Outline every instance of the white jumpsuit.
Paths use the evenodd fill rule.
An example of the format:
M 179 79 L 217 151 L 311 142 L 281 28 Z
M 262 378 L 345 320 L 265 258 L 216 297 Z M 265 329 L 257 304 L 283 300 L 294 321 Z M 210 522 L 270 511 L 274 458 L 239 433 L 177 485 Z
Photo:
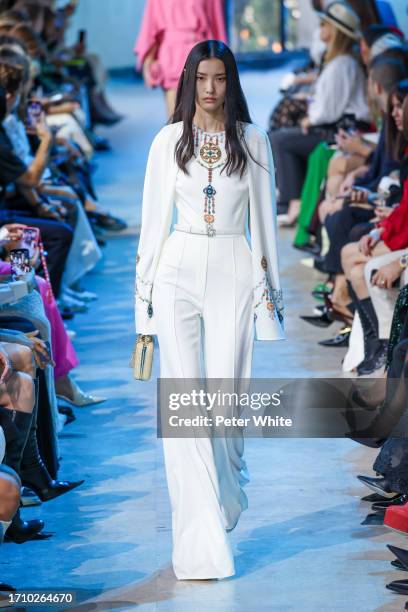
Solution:
M 247 168 L 241 179 L 238 172 L 229 176 L 219 168 L 213 170 L 212 183 L 215 190 L 215 236 L 208 236 L 204 213 L 204 189 L 208 183 L 208 171 L 193 157 L 187 164 L 189 175 L 176 170 L 173 196 L 177 211 L 177 221 L 172 231 L 163 242 L 151 285 L 150 301 L 153 306 L 155 323 L 153 330 L 148 324 L 136 326 L 137 332 L 157 334 L 160 350 L 160 374 L 162 378 L 199 378 L 204 374 L 207 378 L 250 379 L 254 333 L 254 289 L 253 254 L 245 237 L 250 192 Z M 173 544 L 173 568 L 178 579 L 224 578 L 234 574 L 234 564 L 227 532 L 234 528 L 242 511 L 247 508 L 247 498 L 241 487 L 248 481 L 243 456 L 243 440 L 239 438 L 163 438 L 163 444 L 167 479 L 172 510 Z M 136 285 L 138 297 L 147 283 L 139 277 Z M 144 248 L 139 243 L 138 260 L 143 257 Z M 142 242 L 146 217 L 142 216 Z M 269 339 L 282 338 L 284 332 L 280 332 Z M 225 159 L 225 146 L 221 141 L 220 146 Z M 145 186 L 144 198 L 148 196 L 149 185 Z M 275 274 L 274 289 L 278 290 Z M 276 313 L 280 306 L 276 300 Z

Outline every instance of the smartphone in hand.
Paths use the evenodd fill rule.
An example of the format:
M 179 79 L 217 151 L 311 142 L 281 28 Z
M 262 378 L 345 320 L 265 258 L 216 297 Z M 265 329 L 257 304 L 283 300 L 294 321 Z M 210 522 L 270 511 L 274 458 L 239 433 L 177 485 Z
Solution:
M 11 270 L 12 276 L 16 279 L 30 272 L 31 270 L 29 251 L 28 249 L 14 249 L 10 251 L 10 256 Z
M 40 236 L 40 232 L 38 228 L 31 227 L 27 227 L 22 230 L 22 236 L 19 242 L 19 248 L 24 250 L 28 250 L 30 260 L 37 255 L 39 246 Z
M 30 100 L 27 105 L 26 125 L 30 129 L 36 129 L 39 124 L 40 124 L 43 113 L 43 107 L 42 103 L 38 100 Z

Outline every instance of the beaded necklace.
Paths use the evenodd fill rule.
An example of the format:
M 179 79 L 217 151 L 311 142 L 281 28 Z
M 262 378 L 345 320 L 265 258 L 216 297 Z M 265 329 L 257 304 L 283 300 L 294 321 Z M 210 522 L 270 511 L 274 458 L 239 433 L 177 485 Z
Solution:
M 208 184 L 203 188 L 204 197 L 204 211 L 203 218 L 206 224 L 208 237 L 213 237 L 217 233 L 214 227 L 215 215 L 215 196 L 217 192 L 212 184 L 213 178 L 213 171 L 225 165 L 226 161 L 226 157 L 223 158 L 220 144 L 225 144 L 225 132 L 213 133 L 215 134 L 205 132 L 200 128 L 193 124 L 193 132 L 195 148 L 194 155 L 197 161 L 200 165 L 208 170 Z

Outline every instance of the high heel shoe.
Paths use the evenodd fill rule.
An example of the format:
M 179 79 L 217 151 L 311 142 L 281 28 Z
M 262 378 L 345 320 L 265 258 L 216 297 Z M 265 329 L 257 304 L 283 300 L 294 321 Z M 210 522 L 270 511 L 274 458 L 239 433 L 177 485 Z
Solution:
M 69 379 L 71 388 L 71 392 L 70 397 L 64 393 L 57 393 L 57 397 L 77 407 L 83 407 L 98 404 L 106 401 L 106 398 L 98 397 L 84 393 L 73 379 L 70 377 Z
M 378 478 L 370 477 L 362 475 L 358 475 L 357 478 L 364 484 L 373 491 L 380 494 L 385 497 L 389 498 L 395 496 L 396 494 L 390 487 L 387 480 L 384 478 Z
M 40 466 L 27 470 L 21 471 L 21 477 L 23 485 L 32 489 L 43 503 L 56 498 L 76 488 L 85 482 L 83 479 L 79 481 L 62 481 L 52 479 L 41 460 Z
M 112 231 L 121 231 L 126 230 L 128 226 L 125 221 L 108 213 L 102 213 L 98 211 L 87 211 L 87 214 L 90 221 L 96 225 L 104 229 Z
M 400 506 L 405 505 L 408 501 L 408 496 L 403 494 L 397 494 L 397 496 L 386 501 L 378 502 L 373 503 L 372 508 L 373 511 L 380 511 L 384 510 L 385 511 L 388 507 L 393 506 Z
M 386 588 L 398 594 L 407 595 L 408 595 L 408 580 L 397 580 L 399 581 L 394 581 L 386 585 Z
M 334 318 L 332 316 L 332 312 L 328 309 L 325 306 L 320 315 L 301 315 L 300 318 L 306 322 L 307 322 L 314 326 L 322 328 L 326 328 L 330 326 L 334 322 Z
M 10 585 L 6 583 L 0 582 L 0 591 L 3 592 L 16 592 L 17 590 L 15 587 Z
M 332 338 L 318 342 L 319 345 L 329 347 L 349 347 L 349 340 L 351 333 L 351 327 L 346 326 L 337 333 L 337 335 Z
M 346 315 L 342 312 L 338 311 L 334 305 L 329 307 L 325 305 L 321 315 L 310 315 L 312 316 L 304 315 L 300 316 L 301 319 L 315 326 L 324 328 L 328 327 L 335 321 L 341 322 L 346 325 L 350 325 L 351 318 Z
M 408 571 L 408 569 L 403 566 L 401 562 L 397 559 L 395 559 L 390 562 L 392 566 L 399 570 L 400 571 Z
M 403 569 L 407 571 L 408 569 L 408 551 L 404 549 L 391 545 L 387 545 L 388 548 L 391 552 L 397 559 L 402 566 Z
M 21 492 L 21 498 L 20 503 L 21 507 L 30 507 L 37 506 L 41 505 L 41 501 L 36 494 L 32 490 L 27 487 L 22 487 Z
M 21 544 L 31 540 L 41 540 L 48 539 L 52 535 L 47 533 L 40 533 L 44 527 L 44 522 L 41 520 L 35 520 L 25 521 L 21 519 L 19 510 L 18 510 L 5 534 L 4 541 L 11 541 L 18 544 Z
M 38 402 L 36 402 L 34 408 L 28 437 L 24 449 L 21 462 L 20 476 L 23 486 L 27 486 L 35 492 L 42 502 L 49 501 L 72 490 L 82 484 L 84 480 L 74 482 L 54 480 L 50 475 L 40 455 L 37 440 L 37 424 Z M 38 386 L 38 379 L 35 379 L 36 388 Z M 38 391 L 35 396 L 38 398 Z

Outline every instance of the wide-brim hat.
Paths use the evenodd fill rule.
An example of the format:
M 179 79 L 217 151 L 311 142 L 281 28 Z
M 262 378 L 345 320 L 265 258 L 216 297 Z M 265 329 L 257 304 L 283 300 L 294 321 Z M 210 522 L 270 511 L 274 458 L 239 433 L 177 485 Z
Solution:
M 360 39 L 362 35 L 360 28 L 360 21 L 359 17 L 352 7 L 345 2 L 341 1 L 335 1 L 328 4 L 324 12 L 316 12 L 321 19 L 330 23 L 346 35 L 355 40 Z

